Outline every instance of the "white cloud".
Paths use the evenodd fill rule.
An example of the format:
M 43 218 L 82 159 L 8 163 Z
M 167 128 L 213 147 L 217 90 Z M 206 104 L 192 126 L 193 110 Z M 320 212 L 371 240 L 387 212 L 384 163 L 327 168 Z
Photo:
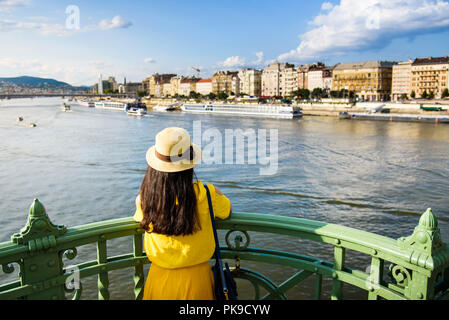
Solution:
M 219 66 L 224 67 L 230 68 L 243 67 L 255 67 L 262 66 L 264 63 L 264 53 L 262 52 L 256 52 L 255 54 L 257 58 L 256 60 L 247 62 L 248 61 L 244 58 L 239 56 L 232 56 L 228 58 L 224 61 L 218 63 Z
M 22 22 L 11 20 L 0 20 L 0 31 L 9 31 L 7 32 L 16 31 L 24 31 L 33 30 L 38 32 L 43 35 L 53 35 L 62 36 L 69 35 L 75 33 L 74 31 L 66 29 L 63 25 L 37 22 Z
M 30 1 L 26 0 L 0 0 L 0 12 L 8 12 L 12 11 L 17 8 L 22 7 L 28 6 L 30 5 Z
M 330 10 L 334 7 L 332 3 L 328 2 L 324 2 L 321 7 L 321 10 L 326 11 Z
M 246 59 L 238 56 L 232 56 L 223 61 L 224 62 L 219 62 L 218 64 L 223 67 L 233 68 L 234 67 L 241 67 L 246 64 Z
M 153 58 L 148 58 L 144 59 L 144 62 L 149 64 L 153 63 L 157 63 L 156 62 Z
M 357 0 L 341 0 L 339 4 L 331 7 L 331 3 L 325 2 L 322 6 L 323 11 L 310 22 L 311 29 L 300 36 L 301 42 L 297 48 L 278 57 L 279 61 L 293 60 L 300 61 L 320 58 L 330 55 L 342 54 L 349 51 L 359 51 L 386 47 L 393 39 L 437 32 L 442 30 L 449 29 L 449 2 L 441 0 L 367 0 L 363 1 Z
M 105 19 L 101 21 L 100 22 L 98 26 L 100 30 L 109 30 L 114 29 L 127 28 L 131 26 L 132 22 L 124 20 L 121 16 L 118 15 L 111 19 L 112 20 Z
M 256 52 L 257 60 L 252 63 L 254 65 L 262 65 L 264 60 L 264 53 L 262 52 Z
M 26 75 L 47 78 L 51 78 L 69 83 L 73 85 L 80 85 L 91 84 L 95 82 L 101 72 L 111 72 L 115 71 L 111 65 L 108 65 L 100 61 L 93 61 L 85 63 L 75 64 L 70 64 L 65 61 L 63 62 L 45 62 L 35 59 L 0 58 L 0 73 L 9 76 L 19 76 Z
M 125 20 L 118 15 L 110 20 L 106 19 L 95 25 L 86 26 L 78 30 L 67 27 L 61 24 L 41 22 L 26 22 L 4 19 L 0 19 L 0 32 L 5 31 L 11 32 L 12 31 L 36 31 L 41 34 L 44 35 L 69 36 L 77 33 L 95 31 L 104 31 L 122 28 L 127 28 L 133 24 Z M 45 17 L 31 17 L 27 20 L 45 20 Z

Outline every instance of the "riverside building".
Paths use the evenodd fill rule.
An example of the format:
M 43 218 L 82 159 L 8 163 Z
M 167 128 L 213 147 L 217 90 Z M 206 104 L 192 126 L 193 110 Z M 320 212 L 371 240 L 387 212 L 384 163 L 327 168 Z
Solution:
M 336 66 L 333 71 L 333 90 L 338 91 L 345 89 L 353 92 L 358 99 L 362 101 L 385 101 L 390 99 L 392 87 L 392 69 L 396 62 L 380 61 L 369 61 L 367 62 L 344 63 Z
M 411 80 L 412 60 L 410 60 L 406 62 L 399 62 L 397 65 L 393 66 L 392 77 L 392 100 L 397 101 L 401 99 L 405 95 L 410 98 L 411 90 Z
M 178 94 L 181 95 L 185 96 L 189 96 L 191 91 L 196 92 L 197 90 L 196 85 L 198 81 L 198 79 L 194 78 L 185 78 L 180 81 L 180 85 Z
M 230 96 L 234 93 L 233 88 L 235 91 L 236 87 L 236 79 L 233 78 L 239 77 L 238 76 L 238 72 L 224 71 L 218 71 L 213 75 L 211 79 L 212 81 L 212 92 L 215 94 L 219 94 L 217 93 L 223 92 Z
M 204 96 L 209 95 L 211 92 L 212 94 L 212 79 L 200 79 L 196 84 L 196 92 Z
M 170 82 L 172 78 L 178 76 L 175 74 L 161 74 L 155 73 L 155 74 L 149 77 L 142 81 L 142 86 L 147 95 L 158 97 L 163 93 L 163 89 L 161 86 L 165 83 Z
M 257 97 L 261 96 L 262 80 L 262 71 L 254 69 L 249 68 L 245 68 L 238 71 L 238 76 L 240 83 L 239 93 Z
M 411 67 L 411 90 L 415 92 L 417 97 L 421 97 L 424 92 L 433 93 L 436 98 L 441 98 L 443 91 L 449 87 L 449 56 L 441 57 L 434 58 L 432 57 L 421 59 L 416 58 Z
M 297 78 L 297 72 L 293 64 L 274 62 L 262 71 L 262 96 L 267 97 L 277 97 L 286 96 L 286 94 L 291 92 L 297 89 L 298 85 Z
M 298 89 L 308 89 L 308 79 L 309 65 L 302 65 L 297 67 L 297 72 L 298 72 L 297 76 L 298 84 Z

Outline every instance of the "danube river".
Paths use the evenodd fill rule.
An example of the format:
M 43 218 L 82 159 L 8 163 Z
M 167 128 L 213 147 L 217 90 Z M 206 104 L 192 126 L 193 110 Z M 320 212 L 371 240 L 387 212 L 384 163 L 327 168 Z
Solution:
M 151 113 L 145 118 L 131 117 L 120 111 L 89 109 L 72 104 L 73 112 L 65 113 L 60 110 L 62 99 L 25 99 L 21 100 L 0 101 L 0 211 L 1 217 L 0 242 L 6 241 L 25 225 L 29 207 L 35 197 L 40 199 L 53 222 L 70 227 L 103 220 L 132 216 L 135 209 L 135 199 L 146 169 L 145 153 L 154 143 L 155 134 L 166 127 L 173 126 L 185 127 L 192 134 L 195 121 L 201 121 L 202 130 L 214 128 L 224 135 L 226 129 L 278 129 L 279 163 L 277 173 L 271 176 L 261 176 L 258 164 L 232 165 L 201 165 L 195 170 L 199 179 L 217 185 L 231 200 L 235 211 L 261 213 L 305 218 L 343 225 L 395 238 L 411 235 L 420 215 L 430 206 L 438 217 L 443 240 L 449 243 L 449 125 L 338 120 L 334 118 L 312 117 L 296 120 L 281 120 L 215 115 L 197 115 L 181 113 Z M 313 243 L 285 237 L 268 238 L 261 235 L 254 235 L 252 246 L 280 249 L 331 259 L 333 253 L 327 248 L 316 247 Z M 132 269 L 111 274 L 111 299 L 129 299 L 132 294 Z M 244 267 L 255 266 L 279 283 L 294 274 L 293 270 L 264 265 L 256 266 L 242 263 Z M 291 299 L 308 299 L 314 295 L 308 289 L 313 282 L 296 287 L 287 294 Z M 125 252 L 131 248 L 130 241 L 111 241 L 108 247 L 111 254 Z M 369 259 L 348 253 L 348 263 L 364 271 L 368 265 Z M 79 249 L 78 259 L 95 259 L 95 246 Z M 367 294 L 348 288 L 347 298 L 364 298 Z M 16 119 L 21 115 L 25 123 L 37 123 L 35 128 L 20 126 Z M 94 288 L 97 281 L 95 277 L 86 280 L 85 288 Z M 96 298 L 96 291 L 84 289 L 84 298 Z M 248 289 L 242 283 L 241 288 L 243 297 Z M 0 284 L 7 278 L 0 272 Z

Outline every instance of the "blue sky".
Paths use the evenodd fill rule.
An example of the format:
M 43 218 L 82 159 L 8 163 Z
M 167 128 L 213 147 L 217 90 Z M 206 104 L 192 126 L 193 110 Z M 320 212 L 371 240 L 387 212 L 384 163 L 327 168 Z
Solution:
M 202 77 L 210 76 L 214 71 L 222 69 L 238 69 L 244 66 L 261 68 L 275 60 L 299 64 L 323 61 L 328 64 L 353 61 L 378 60 L 407 60 L 408 58 L 449 55 L 449 0 L 346 0 L 326 1 L 276 0 L 172 1 L 117 0 L 101 1 L 0 0 L 0 77 L 28 75 L 54 78 L 76 85 L 92 85 L 101 73 L 106 77 L 113 74 L 120 83 L 126 75 L 128 81 L 139 81 L 155 72 L 194 75 L 193 66 L 202 68 Z M 80 18 L 79 31 L 66 28 L 66 9 L 70 4 L 79 7 Z

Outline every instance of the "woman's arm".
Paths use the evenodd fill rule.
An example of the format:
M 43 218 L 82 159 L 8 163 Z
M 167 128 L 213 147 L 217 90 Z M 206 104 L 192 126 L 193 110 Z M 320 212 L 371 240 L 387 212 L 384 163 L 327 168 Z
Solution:
M 223 196 L 224 194 L 222 192 L 218 187 L 214 186 L 215 188 L 215 190 L 218 195 L 222 195 Z M 232 209 L 233 211 L 232 207 L 232 203 L 230 203 L 230 214 L 232 214 Z

